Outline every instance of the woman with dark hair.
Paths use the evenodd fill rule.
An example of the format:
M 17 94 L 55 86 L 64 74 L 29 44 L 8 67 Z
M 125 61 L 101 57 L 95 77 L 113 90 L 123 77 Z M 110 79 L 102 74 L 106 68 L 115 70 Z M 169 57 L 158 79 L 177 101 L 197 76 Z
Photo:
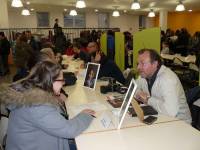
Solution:
M 28 77 L 18 82 L 13 83 L 9 86 L 1 85 L 0 89 L 0 103 L 5 104 L 10 111 L 9 121 L 7 133 L 6 150 L 69 150 L 68 139 L 73 138 L 78 135 L 87 128 L 92 120 L 92 115 L 94 115 L 94 111 L 88 109 L 84 110 L 72 119 L 70 120 L 66 120 L 63 113 L 61 105 L 62 101 L 62 94 L 59 94 L 64 82 L 63 75 L 60 65 L 50 61 L 42 61 L 34 66 L 31 71 Z

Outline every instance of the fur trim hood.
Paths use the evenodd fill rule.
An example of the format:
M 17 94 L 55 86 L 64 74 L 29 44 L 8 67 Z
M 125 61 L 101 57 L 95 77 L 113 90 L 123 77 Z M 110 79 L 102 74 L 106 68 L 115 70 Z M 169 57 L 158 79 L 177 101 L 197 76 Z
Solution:
M 17 107 L 26 106 L 39 105 L 43 104 L 58 105 L 57 100 L 57 98 L 50 93 L 41 89 L 37 88 L 33 88 L 29 90 L 27 90 L 23 92 L 17 91 L 8 85 L 4 85 L 6 84 L 0 86 L 0 103 L 6 105 Z

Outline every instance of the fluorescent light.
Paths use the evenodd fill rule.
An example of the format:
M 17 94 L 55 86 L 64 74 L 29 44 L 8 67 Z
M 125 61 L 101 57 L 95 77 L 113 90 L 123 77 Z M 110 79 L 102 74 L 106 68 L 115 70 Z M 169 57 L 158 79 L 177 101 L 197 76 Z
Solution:
M 71 10 L 69 14 L 69 15 L 74 16 L 78 15 L 77 14 L 76 10 Z
M 115 17 L 119 17 L 120 15 L 119 11 L 118 10 L 114 10 L 112 16 Z
M 181 0 L 178 5 L 177 5 L 175 10 L 178 11 L 184 11 L 185 9 L 184 5 L 183 4 Z
M 30 11 L 26 8 L 24 8 L 21 13 L 22 15 L 26 16 L 30 15 Z
M 136 0 L 134 0 L 134 1 L 131 6 L 131 9 L 135 10 L 140 9 L 140 5 L 138 1 Z
M 23 7 L 22 1 L 20 0 L 13 0 L 11 6 L 14 7 Z
M 155 17 L 155 13 L 152 8 L 148 14 L 148 17 Z
M 79 8 L 85 8 L 86 6 L 85 1 L 83 0 L 77 0 L 76 7 Z

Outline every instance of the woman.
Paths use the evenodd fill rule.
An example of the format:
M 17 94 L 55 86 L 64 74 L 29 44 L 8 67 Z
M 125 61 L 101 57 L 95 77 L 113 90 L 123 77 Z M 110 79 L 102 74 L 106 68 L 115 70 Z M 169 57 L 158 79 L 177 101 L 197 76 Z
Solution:
M 68 138 L 73 138 L 78 135 L 84 130 L 88 127 L 92 120 L 92 115 L 94 115 L 94 111 L 88 109 L 83 111 L 72 119 L 67 121 L 64 116 L 63 118 L 63 113 L 60 108 L 60 104 L 62 103 L 62 94 L 59 93 L 63 85 L 63 74 L 60 65 L 54 63 L 50 61 L 44 61 L 35 65 L 31 71 L 28 77 L 20 81 L 9 86 L 2 86 L 0 92 L 0 103 L 6 104 L 11 112 L 10 112 L 8 128 L 6 146 L 6 150 L 69 150 Z

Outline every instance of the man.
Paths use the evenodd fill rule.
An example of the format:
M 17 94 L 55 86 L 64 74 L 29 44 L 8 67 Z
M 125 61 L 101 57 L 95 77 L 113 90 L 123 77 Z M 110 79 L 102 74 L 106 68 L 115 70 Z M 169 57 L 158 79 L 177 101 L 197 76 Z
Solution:
M 191 123 L 191 117 L 188 105 L 187 104 L 185 94 L 182 86 L 179 79 L 178 79 L 177 75 L 168 68 L 166 66 L 162 65 L 161 59 L 158 53 L 155 51 L 151 49 L 143 49 L 139 51 L 138 62 L 138 66 L 137 66 L 140 76 L 138 80 L 137 81 L 138 85 L 138 89 L 136 95 L 136 99 L 155 108 L 159 113 L 167 115 L 178 118 L 184 120 L 188 123 Z
M 6 75 L 9 71 L 8 60 L 8 56 L 10 52 L 10 44 L 5 35 L 4 36 L 4 32 L 0 32 L 0 67 L 1 65 L 0 69 L 1 73 L 0 74 L 2 76 Z
M 34 51 L 40 51 L 41 48 L 40 48 L 39 44 L 32 35 L 31 31 L 27 30 L 29 31 L 25 31 L 25 34 L 27 38 L 27 43 L 31 46 Z
M 125 84 L 125 79 L 121 71 L 117 65 L 116 65 L 114 61 L 109 59 L 101 52 L 100 51 L 98 46 L 96 42 L 89 42 L 87 47 L 89 55 L 90 55 L 91 61 L 92 62 L 93 62 L 101 64 L 99 72 L 98 78 L 105 77 L 111 77 L 115 79 L 119 82 L 123 84 Z

